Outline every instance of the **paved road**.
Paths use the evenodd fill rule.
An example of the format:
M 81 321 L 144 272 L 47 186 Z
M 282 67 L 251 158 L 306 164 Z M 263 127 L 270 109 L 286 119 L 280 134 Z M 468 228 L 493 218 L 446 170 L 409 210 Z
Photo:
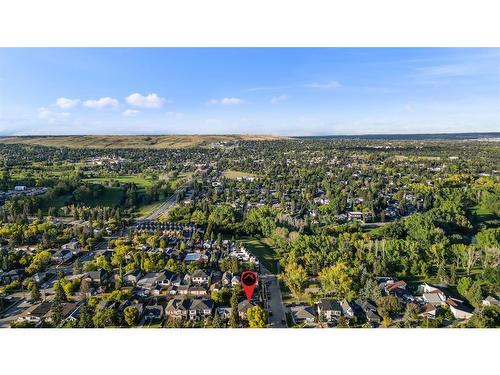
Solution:
M 190 178 L 169 197 L 154 211 L 144 218 L 146 220 L 157 220 L 162 216 L 172 207 L 176 204 L 177 198 L 177 194 L 183 191 L 190 186 L 192 182 L 192 178 Z
M 27 302 L 25 296 L 28 294 L 19 292 L 12 295 L 12 297 L 17 300 L 13 305 L 3 312 L 0 318 L 0 328 L 9 328 L 12 321 L 14 321 L 31 305 Z
M 269 283 L 268 289 L 271 298 L 267 300 L 267 307 L 271 310 L 273 314 L 269 318 L 269 323 L 272 328 L 287 328 L 285 311 L 282 299 L 281 290 L 280 291 L 279 281 L 276 276 L 269 272 L 265 267 L 261 265 L 261 280 L 265 283 Z M 283 320 L 285 323 L 283 324 Z

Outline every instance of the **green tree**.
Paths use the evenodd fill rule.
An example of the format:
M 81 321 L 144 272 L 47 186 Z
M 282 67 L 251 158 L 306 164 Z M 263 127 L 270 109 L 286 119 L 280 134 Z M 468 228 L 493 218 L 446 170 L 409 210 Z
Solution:
M 224 326 L 223 322 L 220 316 L 217 311 L 216 311 L 214 315 L 214 318 L 212 322 L 212 327 L 215 328 L 223 328 Z
M 230 302 L 231 310 L 230 315 L 229 324 L 231 328 L 235 328 L 239 327 L 239 323 L 238 304 L 237 292 L 234 290 L 233 291 Z
M 491 306 L 486 306 L 481 308 L 476 311 L 468 322 L 466 327 L 481 328 L 500 328 L 500 307 L 493 305 Z
M 80 314 L 78 322 L 78 326 L 81 328 L 90 328 L 94 327 L 93 320 L 93 309 L 85 302 L 82 306 L 80 312 Z
M 132 306 L 129 306 L 124 309 L 124 319 L 127 325 L 130 326 L 134 326 L 137 324 L 138 318 L 138 311 L 136 307 Z
M 38 302 L 41 298 L 40 290 L 38 285 L 35 281 L 34 283 L 33 281 L 30 294 L 30 298 L 32 303 Z
M 115 326 L 117 322 L 117 318 L 116 313 L 113 309 L 109 308 L 106 308 L 102 309 L 97 309 L 94 316 L 93 317 L 93 323 L 96 328 L 100 328 L 111 327 Z
M 61 323 L 63 319 L 63 309 L 62 302 L 60 298 L 55 298 L 52 304 L 51 309 L 51 315 L 50 313 L 51 320 L 55 327 L 59 326 Z
M 287 286 L 294 295 L 299 298 L 303 294 L 307 280 L 307 274 L 305 270 L 302 266 L 298 265 L 295 263 L 289 263 L 286 267 L 284 273 L 282 277 Z
M 344 262 L 340 262 L 328 268 L 323 269 L 319 274 L 323 291 L 328 294 L 333 294 L 336 298 L 352 300 L 354 296 L 354 292 L 352 289 L 352 280 L 351 271 Z
M 258 305 L 255 306 L 247 310 L 247 317 L 249 324 L 250 328 L 265 328 L 267 324 L 268 316 L 268 312 L 264 310 Z

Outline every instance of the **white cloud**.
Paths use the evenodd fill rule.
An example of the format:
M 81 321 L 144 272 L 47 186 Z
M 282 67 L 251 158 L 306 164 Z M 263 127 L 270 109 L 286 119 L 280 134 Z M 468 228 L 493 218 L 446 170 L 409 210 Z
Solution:
M 75 107 L 80 103 L 80 99 L 71 99 L 63 97 L 61 97 L 56 100 L 56 106 L 57 106 L 62 109 L 71 109 Z
M 206 103 L 209 105 L 238 105 L 244 103 L 245 101 L 239 98 L 233 97 L 224 97 L 226 98 L 218 99 L 211 99 Z
M 69 116 L 70 114 L 66 112 L 55 112 L 48 109 L 44 107 L 42 107 L 38 109 L 38 118 L 50 124 L 54 124 L 60 122 Z
M 118 100 L 115 99 L 110 97 L 102 97 L 102 98 L 95 100 L 86 100 L 82 105 L 88 108 L 99 110 L 103 109 L 107 107 L 117 108 L 119 104 Z
M 145 96 L 138 93 L 134 93 L 125 98 L 127 103 L 133 106 L 144 108 L 160 108 L 164 106 L 168 101 L 164 98 L 160 97 L 155 93 L 151 93 Z
M 305 87 L 318 89 L 333 90 L 341 87 L 342 86 L 339 82 L 335 81 L 327 81 L 329 82 L 317 83 L 319 82 L 309 83 L 304 85 Z
M 285 101 L 289 99 L 290 98 L 286 95 L 280 95 L 278 96 L 273 97 L 270 99 L 270 103 L 273 104 Z
M 127 109 L 122 114 L 127 117 L 133 117 L 137 116 L 140 112 L 139 110 Z

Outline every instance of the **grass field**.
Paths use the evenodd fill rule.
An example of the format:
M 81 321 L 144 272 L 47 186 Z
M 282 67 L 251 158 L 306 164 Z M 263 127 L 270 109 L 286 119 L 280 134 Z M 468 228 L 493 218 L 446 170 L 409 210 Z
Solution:
M 243 237 L 238 239 L 251 253 L 255 255 L 264 266 L 271 272 L 276 274 L 278 271 L 278 257 L 274 249 L 270 246 L 268 238 L 260 239 L 247 237 Z
M 483 224 L 489 227 L 497 227 L 500 225 L 500 221 L 498 217 L 488 208 L 481 205 L 477 205 L 472 208 L 471 213 L 473 215 L 472 220 L 473 224 Z
M 152 179 L 148 179 L 138 176 L 131 175 L 127 176 L 110 177 L 96 178 L 90 178 L 82 180 L 88 182 L 93 182 L 106 183 L 112 181 L 116 181 L 122 183 L 134 183 L 140 188 L 142 188 L 153 185 L 154 181 Z
M 85 148 L 107 149 L 126 148 L 138 148 L 169 149 L 193 147 L 200 145 L 207 145 L 214 142 L 241 140 L 266 140 L 283 139 L 284 137 L 273 136 L 269 135 L 166 135 L 144 136 L 131 136 L 106 135 L 102 136 L 31 136 L 9 137 L 0 137 L 0 144 L 17 144 L 36 145 L 52 147 Z
M 229 179 L 237 179 L 238 177 L 242 177 L 246 176 L 249 177 L 259 177 L 255 174 L 240 171 L 230 170 L 226 170 L 224 173 L 224 177 L 228 178 Z

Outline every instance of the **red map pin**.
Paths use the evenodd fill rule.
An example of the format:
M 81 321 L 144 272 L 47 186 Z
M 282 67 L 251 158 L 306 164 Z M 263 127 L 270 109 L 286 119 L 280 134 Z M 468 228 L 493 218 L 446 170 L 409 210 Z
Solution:
M 242 287 L 243 287 L 248 301 L 250 301 L 251 298 L 253 294 L 257 281 L 257 275 L 255 272 L 251 271 L 244 271 L 241 276 L 241 279 L 240 279 Z

